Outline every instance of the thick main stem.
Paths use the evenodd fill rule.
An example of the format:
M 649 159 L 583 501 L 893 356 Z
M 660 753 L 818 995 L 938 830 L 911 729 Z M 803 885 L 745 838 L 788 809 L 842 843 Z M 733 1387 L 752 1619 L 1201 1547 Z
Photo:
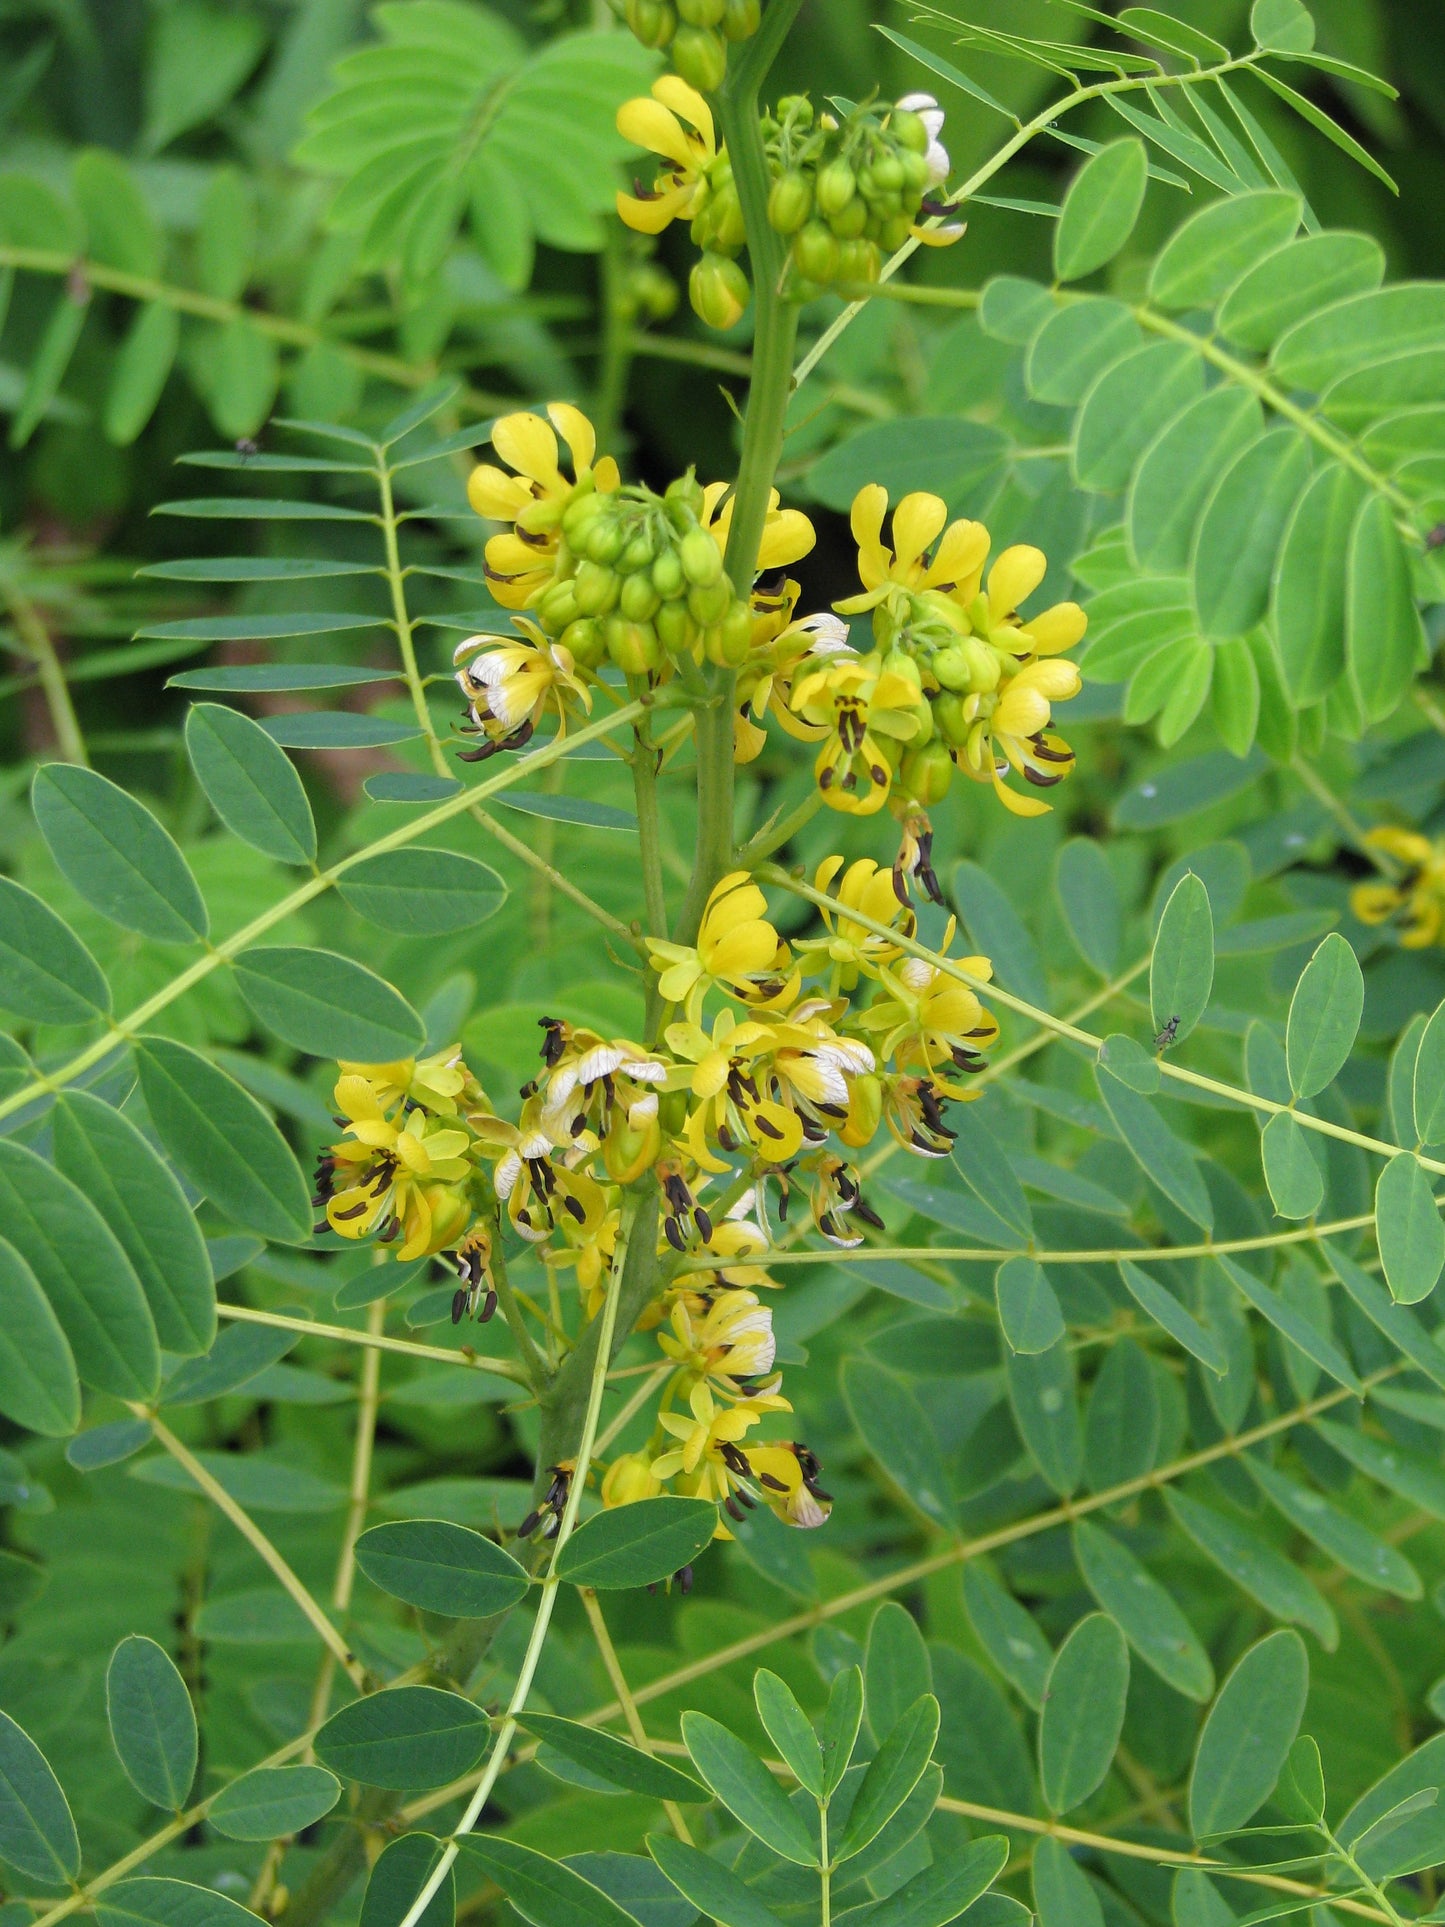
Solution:
M 751 381 L 725 561 L 735 595 L 745 600 L 751 595 L 774 479 L 782 449 L 797 327 L 797 307 L 779 291 L 785 258 L 781 240 L 768 223 L 769 174 L 757 110 L 760 87 L 802 0 L 773 0 L 755 41 L 735 63 L 715 104 L 720 130 L 730 158 L 746 230 L 756 312 Z M 696 716 L 698 818 L 694 869 L 677 928 L 679 942 L 694 940 L 709 893 L 733 863 L 734 727 L 735 671 L 714 665 L 707 672 L 708 697 Z

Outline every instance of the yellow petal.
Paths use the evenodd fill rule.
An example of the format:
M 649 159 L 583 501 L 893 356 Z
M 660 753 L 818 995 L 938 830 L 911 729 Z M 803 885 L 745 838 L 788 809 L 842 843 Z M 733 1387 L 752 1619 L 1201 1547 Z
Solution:
M 889 553 L 881 542 L 881 532 L 888 505 L 888 493 L 880 484 L 870 484 L 861 489 L 853 502 L 850 517 L 850 526 L 859 550 L 859 575 L 866 589 L 875 590 L 888 580 Z
M 705 98 L 677 75 L 665 74 L 654 82 L 651 90 L 654 97 L 697 130 L 709 153 L 715 152 L 715 136 L 713 116 Z
M 616 122 L 619 133 L 628 141 L 675 162 L 680 168 L 691 171 L 698 157 L 677 117 L 659 101 L 640 97 L 624 103 L 618 110 Z
M 996 619 L 1002 618 L 1015 610 L 1042 581 L 1047 569 L 1047 559 L 1041 551 L 1028 545 L 1016 545 L 1004 550 L 989 573 L 988 594 L 990 613 Z
M 1024 636 L 1032 637 L 1035 650 L 1039 655 L 1052 655 L 1068 650 L 1081 640 L 1087 629 L 1087 616 L 1075 602 L 1061 602 L 1029 619 L 1022 632 Z
M 673 189 L 650 197 L 640 197 L 617 191 L 616 206 L 619 217 L 627 227 L 636 232 L 653 235 L 661 233 L 679 215 L 692 190 Z
M 361 1075 L 349 1074 L 339 1078 L 334 1088 L 333 1097 L 337 1111 L 354 1120 L 378 1120 L 383 1114 L 371 1080 Z
M 996 794 L 1010 812 L 1021 817 L 1034 817 L 1051 812 L 1052 806 L 1030 796 L 1022 795 L 1010 789 L 995 772 L 992 781 Z
M 581 410 L 565 402 L 548 404 L 547 413 L 553 425 L 568 447 L 573 459 L 574 475 L 592 466 L 596 448 L 596 434 L 592 423 Z
M 791 564 L 805 557 L 815 546 L 816 534 L 810 519 L 800 511 L 787 508 L 769 516 L 762 537 L 758 561 L 758 572 L 764 572 Z
M 479 516 L 492 520 L 512 521 L 531 499 L 530 492 L 519 479 L 487 463 L 473 469 L 468 479 L 467 490 L 470 505 Z
M 1368 925 L 1382 924 L 1398 909 L 1403 900 L 1401 893 L 1391 884 L 1383 882 L 1358 883 L 1351 891 L 1349 900 L 1351 911 L 1359 921 Z
M 947 519 L 947 506 L 940 497 L 926 492 L 915 492 L 903 497 L 894 513 L 892 529 L 893 545 L 899 570 L 903 570 L 915 564 L 943 530 Z
M 1028 737 L 1047 727 L 1050 717 L 1050 706 L 1046 695 L 1018 677 L 1009 687 L 999 701 L 992 720 L 994 735 Z
M 557 440 L 551 426 L 541 417 L 529 411 L 522 411 L 499 418 L 493 429 L 492 444 L 504 461 L 517 471 L 546 486 L 560 487 Z
M 620 471 L 614 458 L 609 455 L 601 458 L 596 462 L 594 469 L 594 482 L 599 493 L 614 493 L 621 485 Z
M 943 588 L 966 583 L 979 573 L 987 556 L 990 544 L 989 532 L 981 523 L 959 519 L 948 526 L 942 537 L 937 552 L 925 578 L 926 586 Z

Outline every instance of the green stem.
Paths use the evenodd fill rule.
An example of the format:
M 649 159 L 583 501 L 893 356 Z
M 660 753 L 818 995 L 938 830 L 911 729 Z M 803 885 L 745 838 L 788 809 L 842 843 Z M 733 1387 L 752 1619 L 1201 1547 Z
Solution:
M 756 314 L 751 381 L 725 563 L 736 596 L 750 597 L 774 479 L 782 449 L 786 412 L 792 388 L 792 361 L 797 329 L 797 307 L 779 293 L 785 252 L 767 217 L 769 178 L 758 113 L 759 88 L 797 13 L 802 0 L 773 0 L 757 36 L 733 65 L 715 105 L 721 133 L 730 157 L 746 230 Z M 694 869 L 679 920 L 678 939 L 690 943 L 697 933 L 709 893 L 733 863 L 734 717 L 735 672 L 713 665 L 707 675 L 708 698 L 696 715 L 698 820 Z
M 527 1702 L 561 1584 L 559 1561 L 575 1526 L 596 1438 L 607 1373 L 629 1274 L 636 1269 L 632 1253 L 639 1248 L 645 1255 L 649 1272 L 655 1241 L 655 1196 L 644 1206 L 635 1195 L 626 1201 L 603 1309 L 591 1328 L 597 1332 L 570 1487 L 541 1587 L 541 1598 L 518 1676 L 483 1775 L 439 1860 L 398 1927 L 415 1927 L 456 1859 L 458 1837 L 471 1831 L 481 1814 L 518 1731 L 518 1716 Z
M 68 685 L 47 626 L 33 603 L 14 582 L 0 575 L 0 594 L 24 651 L 35 663 L 37 676 L 45 698 L 60 755 L 67 762 L 88 766 L 89 760 Z
M 812 787 L 803 800 L 785 815 L 772 817 L 738 852 L 736 857 L 740 867 L 750 868 L 772 856 L 790 842 L 794 835 L 817 815 L 824 802 L 823 793 Z
M 578 1446 L 599 1365 L 604 1377 L 616 1351 L 629 1335 L 639 1315 L 656 1293 L 657 1191 L 648 1179 L 649 1188 L 640 1201 L 633 1200 L 633 1216 L 626 1254 L 619 1253 L 612 1268 L 619 1284 L 611 1299 L 612 1317 L 600 1316 L 588 1323 L 542 1402 L 542 1419 L 537 1456 L 539 1487 L 550 1467 L 578 1457 Z
M 1363 1870 L 1354 1854 L 1342 1844 L 1331 1830 L 1321 1822 L 1318 1829 L 1333 1851 L 1359 1883 L 1362 1890 L 1368 1893 L 1393 1927 L 1406 1927 L 1404 1920 L 1378 1884 Z
M 550 1383 L 552 1374 L 549 1365 L 533 1339 L 522 1308 L 512 1288 L 500 1233 L 493 1238 L 491 1269 L 500 1307 L 520 1353 L 523 1367 L 531 1388 L 540 1397 Z
M 821 1927 L 831 1927 L 832 1914 L 831 1899 L 831 1876 L 828 1817 L 828 1804 L 826 1799 L 819 1799 L 820 1870 L 821 1892 Z

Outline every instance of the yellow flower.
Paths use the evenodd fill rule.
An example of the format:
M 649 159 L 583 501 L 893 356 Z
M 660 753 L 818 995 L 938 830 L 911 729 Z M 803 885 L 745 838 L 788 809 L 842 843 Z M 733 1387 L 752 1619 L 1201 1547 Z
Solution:
M 561 643 L 553 642 L 525 616 L 512 618 L 523 637 L 519 640 L 484 635 L 468 638 L 454 650 L 457 681 L 467 701 L 470 733 L 480 732 L 486 740 L 475 749 L 458 753 L 461 761 L 476 762 L 500 751 L 523 747 L 549 709 L 556 710 L 559 732 L 565 733 L 569 700 L 590 713 L 592 695 L 576 674 L 572 653 Z
M 745 1451 L 749 1469 L 767 1506 L 786 1524 L 811 1530 L 824 1524 L 832 1511 L 833 1497 L 818 1485 L 822 1469 L 815 1455 L 802 1443 L 758 1444 Z
M 659 991 L 666 1003 L 686 1005 L 690 1022 L 696 1022 L 708 990 L 717 985 L 746 1000 L 777 996 L 783 987 L 775 981 L 778 971 L 787 972 L 791 956 L 765 916 L 766 898 L 747 872 L 739 871 L 723 877 L 709 895 L 695 945 L 683 945 L 659 939 L 647 939 L 652 968 L 660 973 Z
M 405 1097 L 439 1115 L 456 1116 L 458 1108 L 456 1099 L 469 1088 L 473 1097 L 481 1094 L 461 1057 L 460 1046 L 454 1045 L 422 1060 L 409 1059 L 374 1065 L 342 1061 L 337 1064 L 342 1077 L 335 1090 L 335 1107 L 351 1116 L 351 1101 L 354 1097 L 366 1106 L 366 1115 L 371 1116 L 374 1108 L 386 1113 Z M 359 1079 L 368 1088 L 364 1094 L 350 1079 Z
M 379 1230 L 386 1241 L 403 1237 L 396 1256 L 405 1261 L 458 1244 L 473 1214 L 466 1192 L 474 1170 L 471 1138 L 466 1130 L 436 1124 L 421 1108 L 414 1108 L 399 1125 L 383 1113 L 365 1079 L 351 1074 L 337 1082 L 338 1107 L 345 1113 L 349 1137 L 329 1150 L 318 1171 L 318 1199 L 325 1204 L 327 1225 L 341 1236 L 356 1240 Z
M 1397 883 L 1385 879 L 1359 883 L 1350 892 L 1350 906 L 1354 915 L 1364 924 L 1379 925 L 1398 918 L 1402 948 L 1427 948 L 1439 941 L 1445 920 L 1445 839 L 1433 841 L 1416 832 L 1386 825 L 1370 830 L 1365 841 L 1395 859 L 1405 870 Z
M 836 1032 L 831 1020 L 847 1009 L 846 1001 L 808 1000 L 774 1025 L 770 1065 L 773 1087 L 779 1099 L 802 1120 L 803 1133 L 811 1142 L 820 1142 L 848 1116 L 850 1080 L 874 1071 L 874 1056 L 867 1044 Z
M 730 1494 L 738 1476 L 746 1476 L 746 1462 L 739 1453 L 728 1453 L 763 1416 L 763 1409 L 790 1410 L 788 1402 L 773 1394 L 746 1404 L 719 1404 L 707 1382 L 697 1382 L 689 1393 L 689 1413 L 661 1412 L 658 1419 L 663 1429 L 678 1442 L 653 1460 L 651 1470 L 660 1481 L 681 1474 L 703 1481 L 695 1489 L 697 1495 L 722 1500 Z
M 824 937 L 798 940 L 796 950 L 819 967 L 831 964 L 833 993 L 854 989 L 860 975 L 876 976 L 879 967 L 900 955 L 894 943 L 848 918 L 846 912 L 854 909 L 876 922 L 896 926 L 902 935 L 912 938 L 916 929 L 916 916 L 900 896 L 895 874 L 867 857 L 858 859 L 844 869 L 845 860 L 840 854 L 826 858 L 814 875 L 814 889 L 827 894 L 840 871 L 844 872 L 832 897 L 834 906 L 820 911 L 828 934 Z
M 876 607 L 898 589 L 916 592 L 934 589 L 965 604 L 976 594 L 981 570 L 989 548 L 988 532 L 981 524 L 961 519 L 949 525 L 946 503 L 935 495 L 921 491 L 903 497 L 893 515 L 891 549 L 883 542 L 882 531 L 889 500 L 886 488 L 871 483 L 858 492 L 851 509 L 851 526 L 859 548 L 858 565 L 864 593 L 834 604 L 839 613 L 855 613 Z
M 765 575 L 798 561 L 811 552 L 816 542 L 816 533 L 810 519 L 799 510 L 780 508 L 779 492 L 774 488 L 769 495 L 769 505 L 756 566 L 758 575 Z M 703 514 L 700 519 L 725 554 L 731 526 L 735 497 L 734 484 L 718 482 L 705 486 Z
M 554 1161 L 551 1153 L 562 1148 L 544 1125 L 542 1099 L 534 1093 L 525 1100 L 516 1126 L 499 1117 L 485 1116 L 472 1120 L 485 1153 L 496 1160 L 493 1176 L 494 1189 L 516 1231 L 530 1243 L 543 1243 L 556 1225 L 558 1211 L 572 1220 L 569 1235 L 593 1233 L 602 1225 L 608 1200 L 601 1186 L 585 1170 Z
M 653 83 L 650 99 L 642 96 L 624 103 L 617 113 L 617 128 L 625 139 L 659 156 L 665 164 L 658 173 L 651 190 L 616 194 L 617 211 L 624 224 L 636 231 L 654 235 L 662 232 L 674 219 L 690 219 L 697 210 L 698 190 L 719 154 L 712 113 L 704 97 L 676 75 L 667 73 Z
M 974 630 L 1019 659 L 1056 655 L 1079 643 L 1087 629 L 1087 617 L 1075 602 L 1062 602 L 1026 620 L 1017 616 L 1018 605 L 1025 601 L 1045 578 L 1048 560 L 1039 549 L 1026 545 L 1014 545 L 1001 553 L 988 574 L 985 603 L 972 609 Z
M 1067 743 L 1049 731 L 1052 702 L 1067 700 L 1078 692 L 1082 680 L 1076 664 L 1056 657 L 1028 662 L 1018 673 L 1001 682 L 995 693 L 965 699 L 976 711 L 954 760 L 972 780 L 991 783 L 1000 800 L 1015 815 L 1032 816 L 1049 812 L 1050 805 L 1010 790 L 1002 779 L 1013 769 L 1038 789 L 1052 787 L 1069 775 L 1075 760 Z
M 772 1371 L 776 1353 L 771 1311 L 746 1290 L 727 1290 L 709 1302 L 700 1295 L 678 1297 L 671 1308 L 669 1329 L 658 1332 L 658 1345 L 669 1358 L 698 1379 L 717 1381 L 715 1388 L 724 1396 L 739 1397 L 739 1387 L 732 1381 L 760 1377 Z
M 823 739 L 815 764 L 815 780 L 830 806 L 846 813 L 865 815 L 878 811 L 887 800 L 893 777 L 893 762 L 878 740 L 880 736 L 895 744 L 910 741 L 927 727 L 928 707 L 912 664 L 892 663 L 875 652 L 866 657 L 836 655 L 795 682 L 790 697 L 790 708 Z
M 568 403 L 552 403 L 546 407 L 549 420 L 527 410 L 500 418 L 492 430 L 492 446 L 516 474 L 485 463 L 474 468 L 468 482 L 468 499 L 475 513 L 487 519 L 513 523 L 513 530 L 492 536 L 485 548 L 486 575 L 495 599 L 510 610 L 523 608 L 552 582 L 559 549 L 561 515 L 580 487 L 593 486 L 602 493 L 616 491 L 621 477 L 611 456 L 596 462 L 596 434 L 586 415 Z M 560 466 L 559 433 L 570 452 L 573 472 L 570 480 Z
M 738 678 L 734 760 L 741 765 L 756 759 L 767 739 L 763 726 L 770 710 L 788 734 L 801 741 L 817 741 L 818 731 L 795 717 L 787 704 L 793 684 L 817 665 L 839 655 L 853 655 L 847 625 L 834 615 L 821 613 L 794 620 L 791 614 L 800 593 L 797 583 L 788 579 L 778 593 L 755 590 L 750 604 L 755 618 L 749 656 Z
M 784 1163 L 802 1147 L 802 1125 L 794 1112 L 773 1098 L 769 1090 L 769 1072 L 777 1035 L 770 1027 L 754 1022 L 740 1022 L 730 1009 L 718 1013 L 710 1035 L 695 1021 L 670 1025 L 665 1036 L 671 1051 L 684 1062 L 669 1080 L 677 1088 L 687 1088 L 698 1101 L 690 1113 L 679 1140 L 701 1170 L 718 1175 L 730 1168 L 726 1158 L 716 1156 L 709 1146 L 716 1143 L 729 1157 L 745 1147 L 768 1163 Z
M 967 1073 L 982 1068 L 978 1053 L 994 1043 L 999 1026 L 972 988 L 924 958 L 909 956 L 879 972 L 887 994 L 873 1002 L 857 1019 L 862 1029 L 879 1038 L 878 1054 L 902 1070 L 916 1070 L 934 1078 L 941 1063 Z M 985 983 L 992 978 L 992 963 L 984 956 L 967 956 L 955 960 L 958 967 Z M 950 919 L 938 954 L 946 955 L 955 927 Z

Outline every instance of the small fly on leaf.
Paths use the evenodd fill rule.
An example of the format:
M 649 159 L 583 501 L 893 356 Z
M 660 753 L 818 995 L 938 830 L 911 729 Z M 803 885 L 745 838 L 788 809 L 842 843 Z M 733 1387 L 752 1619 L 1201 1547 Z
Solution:
M 1156 1052 L 1161 1053 L 1171 1048 L 1176 1041 L 1181 1020 L 1178 1015 L 1172 1015 L 1155 1037 L 1154 1046 Z

